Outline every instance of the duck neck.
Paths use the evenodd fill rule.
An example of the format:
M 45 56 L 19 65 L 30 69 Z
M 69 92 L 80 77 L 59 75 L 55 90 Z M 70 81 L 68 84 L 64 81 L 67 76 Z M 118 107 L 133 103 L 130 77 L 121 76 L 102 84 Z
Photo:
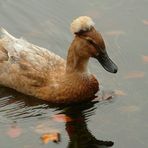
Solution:
M 73 41 L 69 49 L 67 57 L 66 69 L 66 73 L 75 73 L 73 72 L 87 73 L 88 71 L 87 66 L 88 68 L 88 64 L 89 58 L 87 57 L 83 58 L 85 57 L 80 57 L 76 51 L 81 50 L 81 48 L 80 50 L 81 46 L 76 44 L 74 41 Z

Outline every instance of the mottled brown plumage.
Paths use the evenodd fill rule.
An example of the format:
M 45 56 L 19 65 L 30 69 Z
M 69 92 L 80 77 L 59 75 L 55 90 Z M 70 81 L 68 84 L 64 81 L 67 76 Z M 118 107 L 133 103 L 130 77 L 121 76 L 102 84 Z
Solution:
M 14 89 L 25 94 L 37 97 L 38 98 L 55 103 L 69 103 L 83 101 L 87 100 L 92 98 L 99 89 L 99 85 L 97 80 L 94 75 L 93 75 L 88 72 L 87 65 L 90 57 L 95 57 L 103 55 L 105 50 L 105 45 L 103 40 L 101 36 L 95 29 L 92 25 L 90 18 L 89 19 L 89 24 L 82 19 L 83 17 L 80 18 L 84 24 L 82 28 L 75 27 L 80 32 L 74 32 L 75 36 L 73 41 L 68 51 L 68 55 L 66 61 L 48 50 L 37 46 L 30 43 L 22 39 L 18 39 L 9 34 L 6 30 L 2 29 L 3 35 L 0 40 L 0 84 Z M 87 22 L 87 17 L 84 18 Z M 81 27 L 81 23 L 78 25 Z M 73 24 L 76 25 L 75 21 Z M 88 24 L 88 29 L 86 28 Z M 75 31 L 75 28 L 72 30 Z M 85 30 L 82 29 L 85 28 Z

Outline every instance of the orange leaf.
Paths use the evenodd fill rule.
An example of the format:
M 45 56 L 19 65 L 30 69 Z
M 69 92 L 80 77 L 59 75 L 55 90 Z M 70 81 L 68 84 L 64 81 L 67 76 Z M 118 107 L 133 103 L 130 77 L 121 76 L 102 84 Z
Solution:
M 145 74 L 144 72 L 140 71 L 132 71 L 128 73 L 125 77 L 125 79 L 138 78 L 143 78 Z
M 144 56 L 143 54 L 142 58 L 144 62 L 148 62 L 148 56 Z
M 60 133 L 45 133 L 47 134 L 43 134 L 41 137 L 41 141 L 42 140 L 44 144 L 46 144 L 50 141 L 55 142 L 59 142 L 60 140 Z
M 73 119 L 70 117 L 64 114 L 59 114 L 55 115 L 51 118 L 54 118 L 52 119 L 58 122 L 71 122 Z
M 148 20 L 144 19 L 146 20 L 143 20 L 143 24 L 146 25 L 148 25 Z
M 114 90 L 115 95 L 118 96 L 125 96 L 127 94 L 122 90 L 121 90 L 117 89 L 119 90 Z

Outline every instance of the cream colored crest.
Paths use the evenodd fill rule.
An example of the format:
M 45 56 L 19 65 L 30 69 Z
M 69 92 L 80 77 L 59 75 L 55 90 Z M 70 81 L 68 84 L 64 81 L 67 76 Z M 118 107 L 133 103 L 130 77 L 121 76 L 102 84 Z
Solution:
M 72 33 L 78 33 L 80 31 L 85 31 L 89 30 L 93 27 L 94 27 L 95 24 L 90 17 L 86 16 L 81 16 L 76 19 L 72 21 L 74 22 L 71 23 L 71 29 Z

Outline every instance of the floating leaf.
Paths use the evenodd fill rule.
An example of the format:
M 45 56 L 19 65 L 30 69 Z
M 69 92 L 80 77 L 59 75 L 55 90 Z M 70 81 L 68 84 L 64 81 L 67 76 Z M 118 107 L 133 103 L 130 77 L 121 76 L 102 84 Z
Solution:
M 144 72 L 140 71 L 132 71 L 128 73 L 125 77 L 125 79 L 139 78 L 143 78 L 145 74 Z
M 42 142 L 45 144 L 46 144 L 50 141 L 58 143 L 56 142 L 60 142 L 60 133 L 46 133 L 47 134 L 43 134 L 41 137 Z
M 117 96 L 126 96 L 126 93 L 122 90 L 116 89 L 115 91 L 114 89 L 114 94 Z
M 132 106 L 124 106 L 119 108 L 120 111 L 125 112 L 135 112 L 139 110 L 139 107 L 134 105 L 130 105 Z
M 143 54 L 142 58 L 144 62 L 148 62 L 148 56 L 144 56 Z
M 144 21 L 143 19 L 143 24 L 146 25 L 148 25 L 148 20 L 146 18 Z
M 51 118 L 55 121 L 60 122 L 71 122 L 73 119 L 68 116 L 64 114 L 56 114 L 58 115 L 55 115 Z
M 20 136 L 22 133 L 22 129 L 16 126 L 13 126 L 9 128 L 7 132 L 7 135 L 12 138 L 16 138 Z

